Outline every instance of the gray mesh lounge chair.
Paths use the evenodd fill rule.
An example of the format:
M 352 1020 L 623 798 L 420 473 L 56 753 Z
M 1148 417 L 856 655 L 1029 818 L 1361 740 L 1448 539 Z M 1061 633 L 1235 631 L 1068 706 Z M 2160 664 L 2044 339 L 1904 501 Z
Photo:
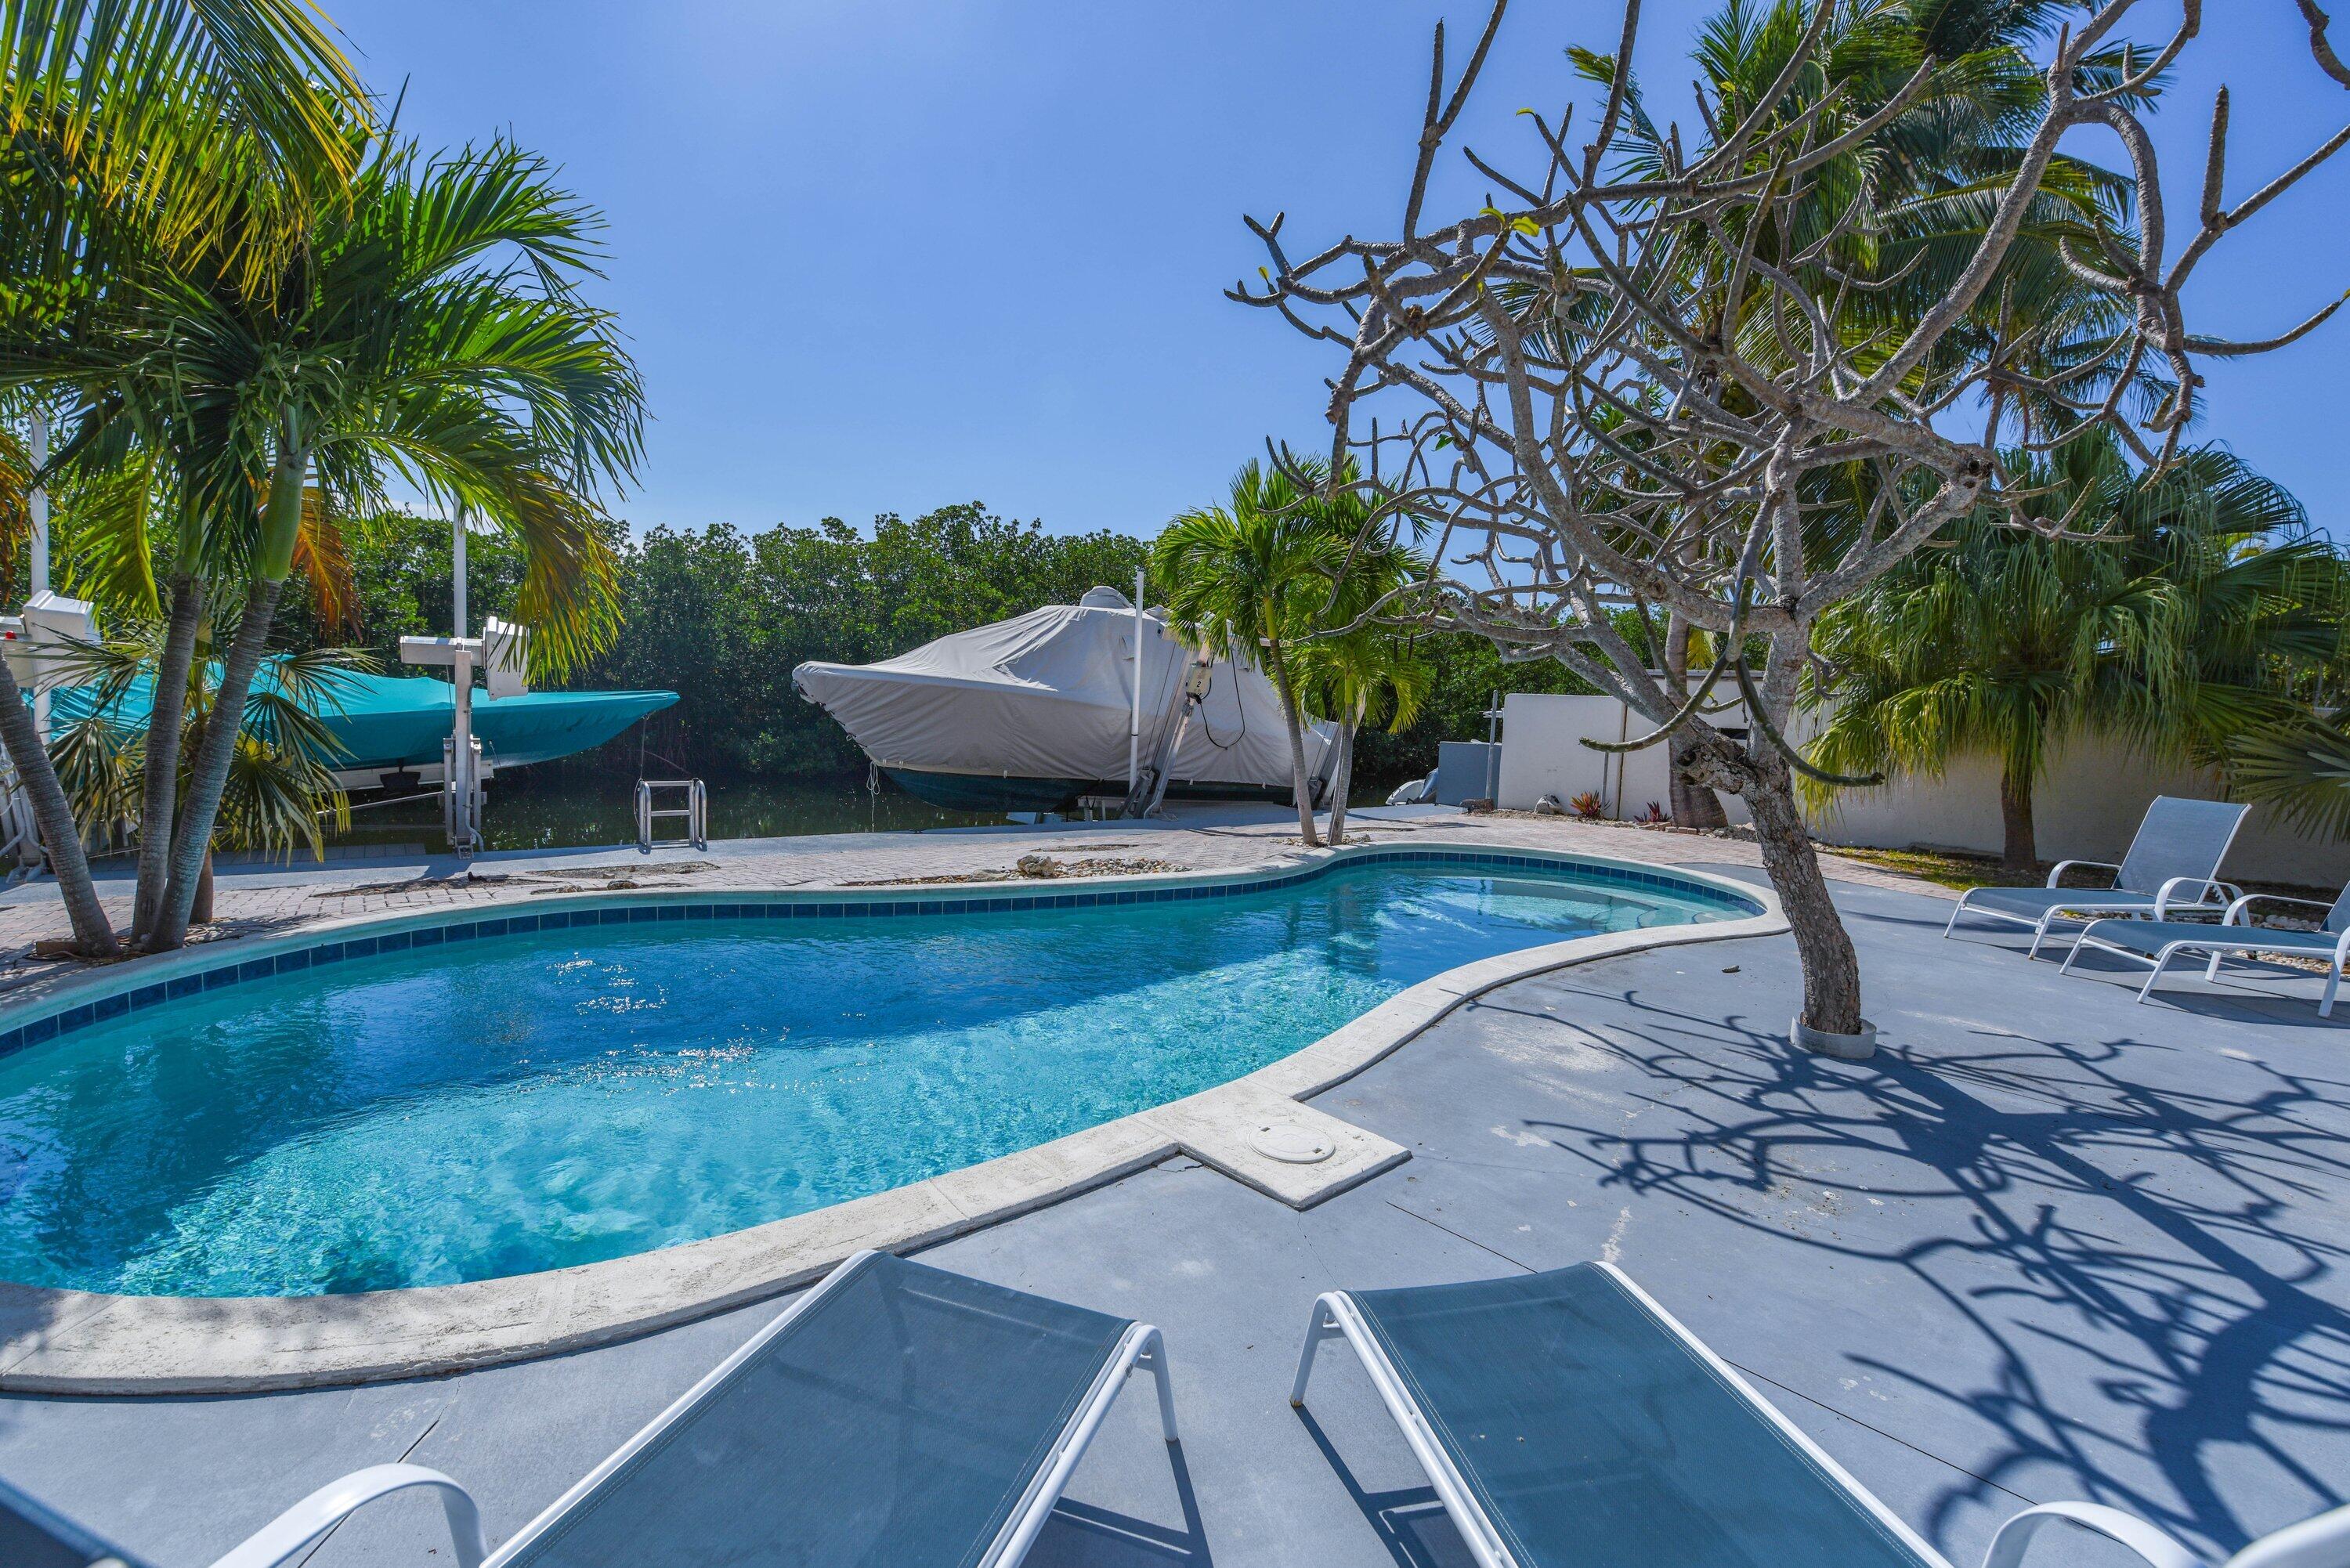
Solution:
M 137 1568 L 133 1560 L 5 1484 L 0 1481 L 0 1563 L 9 1568 Z
M 413 1487 L 439 1492 L 463 1568 L 1010 1568 L 1023 1560 L 1129 1372 L 1146 1365 L 1156 1379 L 1165 1438 L 1177 1440 L 1164 1354 L 1157 1329 L 870 1251 L 845 1262 L 489 1557 L 472 1499 L 450 1478 L 413 1465 L 380 1465 L 318 1490 L 215 1563 L 213 1568 L 270 1568 L 293 1559 L 368 1501 Z
M 2223 906 L 2213 895 L 2240 898 L 2242 890 L 2214 879 L 2249 807 L 2231 803 L 2159 796 L 2150 803 L 2121 864 L 2067 859 L 2056 865 L 2043 888 L 1972 888 L 1963 892 L 1944 933 L 1950 937 L 1960 918 L 1970 914 L 2034 928 L 2030 955 L 2034 958 L 2057 919 L 2139 915 L 2159 919 L 2199 908 L 2216 916 Z M 2113 870 L 2116 876 L 2109 888 L 2061 888 L 2064 873 L 2078 866 Z
M 2153 965 L 2136 999 L 2145 1002 L 2171 959 L 2183 952 L 2209 955 L 2206 979 L 2216 979 L 2224 956 L 2273 954 L 2331 961 L 2317 1013 L 2325 1018 L 2333 1012 L 2343 965 L 2350 960 L 2350 886 L 2330 906 L 2315 901 L 2260 893 L 2238 898 L 2229 906 L 2220 924 L 2162 920 L 2103 919 L 2092 922 L 2078 938 L 2062 970 L 2067 973 L 2084 947 L 2094 947 Z M 2251 926 L 2249 913 L 2253 905 L 2272 903 L 2292 905 L 2325 911 L 2322 930 L 2305 931 Z
M 1479 1565 L 1493 1568 L 1751 1568 L 1752 1563 L 1800 1562 L 1809 1568 L 1948 1568 L 1948 1563 L 1622 1272 L 1599 1262 L 1526 1277 L 1409 1289 L 1326 1293 L 1316 1302 L 1291 1397 L 1302 1406 L 1318 1345 L 1341 1335 L 1352 1345 Z M 2060 1502 L 2025 1509 L 2001 1526 L 1984 1568 L 2017 1568 L 2032 1536 L 2059 1518 L 2112 1538 L 2158 1568 L 2197 1568 L 2197 1557 L 2158 1529 L 2103 1505 Z M 2350 1561 L 2350 1507 L 2272 1535 L 2230 1558 L 2230 1568 L 2311 1568 Z

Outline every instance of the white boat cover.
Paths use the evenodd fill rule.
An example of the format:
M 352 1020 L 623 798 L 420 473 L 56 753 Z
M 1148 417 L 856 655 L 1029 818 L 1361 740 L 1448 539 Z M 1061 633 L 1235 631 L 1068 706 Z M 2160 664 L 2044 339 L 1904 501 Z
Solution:
M 794 672 L 795 688 L 831 713 L 875 761 L 887 767 L 1005 777 L 1124 782 L 1128 769 L 1137 618 L 1128 598 L 1114 588 L 1096 587 L 1076 606 L 1048 606 L 1017 618 L 945 636 L 896 658 L 868 665 L 804 662 Z M 1218 661 L 1201 713 L 1189 727 L 1170 769 L 1172 784 L 1206 784 L 1284 787 L 1292 780 L 1290 753 L 1277 691 L 1254 664 Z M 1141 759 L 1146 768 L 1180 717 L 1183 668 L 1197 656 L 1170 631 L 1165 610 L 1150 607 L 1139 618 L 1142 649 Z M 1322 724 L 1308 726 L 1307 762 L 1312 777 L 1326 775 L 1333 730 Z

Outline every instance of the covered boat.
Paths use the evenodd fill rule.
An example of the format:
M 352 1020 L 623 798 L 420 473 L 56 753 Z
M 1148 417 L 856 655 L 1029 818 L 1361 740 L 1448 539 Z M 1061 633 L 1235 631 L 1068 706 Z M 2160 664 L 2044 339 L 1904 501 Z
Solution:
M 942 806 L 985 810 L 1048 810 L 1065 807 L 1085 794 L 1128 795 L 1130 755 L 1143 770 L 1166 772 L 1167 793 L 1199 797 L 1286 799 L 1292 789 L 1292 759 L 1280 701 L 1272 682 L 1253 663 L 1219 660 L 1208 667 L 1207 691 L 1186 711 L 1187 671 L 1198 659 L 1172 632 L 1164 609 L 1138 610 L 1118 589 L 1097 587 L 1074 606 L 1055 606 L 936 639 L 899 657 L 866 666 L 809 661 L 793 671 L 795 690 L 827 711 L 884 772 L 911 794 Z M 1306 729 L 1306 768 L 1317 794 L 1333 762 L 1332 726 Z
M 387 773 L 411 773 L 426 781 L 439 778 L 453 717 L 453 688 L 444 680 L 335 670 L 324 679 L 334 697 L 319 716 L 340 747 L 333 762 L 338 780 L 348 788 L 374 788 Z M 482 740 L 485 763 L 493 771 L 545 761 L 596 747 L 621 733 L 631 722 L 676 702 L 677 693 L 659 691 L 529 691 L 495 698 L 477 689 L 472 701 L 472 730 Z M 116 725 L 144 729 L 151 703 L 151 680 L 144 676 L 131 684 L 109 718 Z M 53 700 L 58 722 L 71 722 L 87 711 L 93 690 L 86 687 L 58 691 Z M 259 680 L 270 680 L 266 664 Z

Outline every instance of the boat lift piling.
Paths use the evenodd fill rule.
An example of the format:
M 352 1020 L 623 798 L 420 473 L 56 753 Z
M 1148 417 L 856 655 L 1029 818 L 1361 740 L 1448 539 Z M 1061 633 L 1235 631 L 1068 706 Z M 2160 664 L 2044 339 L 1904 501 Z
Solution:
M 1136 798 L 1140 777 L 1139 753 L 1144 660 L 1143 657 L 1145 577 L 1145 568 L 1138 566 L 1135 576 L 1135 587 L 1132 605 L 1134 620 L 1132 702 L 1129 728 L 1129 745 L 1128 801 L 1132 802 Z
M 481 742 L 472 731 L 473 670 L 485 650 L 480 639 L 402 637 L 398 648 L 402 663 L 449 670 L 452 685 L 452 729 L 443 744 L 443 774 L 442 784 L 444 820 L 451 848 L 461 857 L 469 857 L 482 846 L 484 785 Z

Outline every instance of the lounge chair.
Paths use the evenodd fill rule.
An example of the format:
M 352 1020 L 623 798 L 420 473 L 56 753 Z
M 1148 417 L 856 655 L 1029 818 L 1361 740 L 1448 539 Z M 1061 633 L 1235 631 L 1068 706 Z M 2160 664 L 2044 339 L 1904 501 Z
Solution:
M 1948 1568 L 1947 1562 L 1620 1271 L 1600 1262 L 1516 1278 L 1408 1289 L 1326 1293 L 1315 1303 L 1291 1397 L 1302 1406 L 1319 1344 L 1341 1335 L 1351 1344 L 1477 1563 L 1486 1568 L 1740 1568 L 1758 1563 L 1802 1563 L 1809 1568 Z M 2196 1556 L 2158 1529 L 2101 1504 L 2057 1502 L 2022 1510 L 1995 1533 L 1984 1568 L 2016 1568 L 2033 1534 L 2058 1518 L 2106 1535 L 2159 1568 L 2196 1568 Z M 2256 1543 L 2230 1560 L 2233 1568 L 2313 1568 L 2346 1560 L 2316 1548 L 2350 1553 L 2350 1508 L 2340 1509 Z
M 1963 892 L 1944 932 L 1950 938 L 1961 916 L 1971 914 L 2034 928 L 2030 955 L 2035 958 L 2054 922 L 2063 917 L 2138 916 L 2166 920 L 2174 913 L 2199 909 L 2217 916 L 2224 899 L 2241 897 L 2241 889 L 2214 879 L 2249 807 L 2232 803 L 2158 796 L 2149 805 L 2123 861 L 2117 864 L 2079 860 L 2060 861 L 2042 888 L 1973 887 Z M 2107 888 L 2062 888 L 2062 877 L 2075 867 L 2113 870 L 2114 881 Z
M 142 1568 L 135 1561 L 0 1480 L 0 1563 L 11 1568 Z
M 2343 966 L 2350 961 L 2350 885 L 2342 893 L 2333 903 L 2257 893 L 2235 898 L 2219 925 L 2186 921 L 2110 919 L 2094 921 L 2081 933 L 2060 972 L 2068 972 L 2084 947 L 2094 947 L 2153 965 L 2136 1000 L 2145 1002 L 2171 959 L 2183 951 L 2209 955 L 2206 980 L 2216 980 L 2222 959 L 2229 955 L 2283 955 L 2330 961 L 2318 1012 L 2321 1018 L 2331 1016 Z M 2254 927 L 2249 919 L 2251 906 L 2270 903 L 2293 905 L 2325 911 L 2322 929 L 2314 931 Z
M 917 1563 L 1010 1568 L 1023 1560 L 1129 1372 L 1146 1366 L 1155 1377 L 1165 1439 L 1177 1441 L 1164 1351 L 1155 1328 L 871 1251 L 847 1260 L 491 1555 L 472 1499 L 451 1478 L 413 1465 L 385 1465 L 357 1472 L 314 1492 L 213 1564 L 213 1568 L 271 1568 L 292 1559 L 369 1501 L 414 1487 L 440 1493 L 462 1568 L 635 1568 L 702 1564 L 895 1568 Z

